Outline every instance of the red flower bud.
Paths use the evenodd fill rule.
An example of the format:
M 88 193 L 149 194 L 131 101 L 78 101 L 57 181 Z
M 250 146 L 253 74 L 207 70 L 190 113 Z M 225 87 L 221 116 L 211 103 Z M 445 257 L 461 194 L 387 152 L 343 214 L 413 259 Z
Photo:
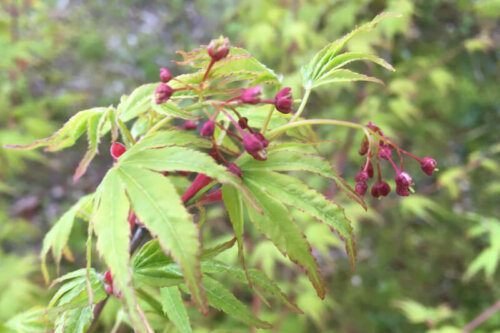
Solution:
M 389 160 L 392 156 L 392 152 L 391 147 L 383 142 L 380 143 L 379 152 L 378 151 L 380 158 L 387 160 Z
M 200 131 L 200 134 L 203 136 L 211 137 L 214 133 L 215 126 L 215 122 L 211 120 L 209 120 L 203 125 Z
M 170 98 L 174 91 L 171 87 L 163 83 L 162 82 L 155 90 L 155 100 L 156 104 L 161 104 L 166 102 Z
M 368 173 L 365 171 L 359 171 L 355 176 L 355 181 L 359 183 L 360 182 L 365 182 L 369 177 Z
M 269 143 L 267 139 L 263 136 L 263 134 L 259 132 L 255 132 L 254 134 L 262 143 L 264 147 L 264 148 L 268 147 Z
M 287 87 L 286 87 L 282 89 L 281 89 L 275 97 L 275 106 L 278 111 L 282 113 L 287 114 L 291 112 L 292 110 L 293 98 L 291 92 L 291 88 Z
M 206 175 L 202 173 L 199 173 L 193 181 L 189 188 L 186 191 L 182 196 L 181 199 L 183 203 L 187 202 L 190 199 L 200 190 L 204 187 L 208 185 L 212 180 L 211 178 Z
M 411 176 L 406 172 L 402 171 L 404 172 L 398 172 L 395 178 L 396 186 L 396 193 L 401 196 L 408 196 L 409 194 L 409 189 L 412 184 L 413 186 L 413 180 Z
M 376 183 L 372 186 L 371 193 L 373 197 L 378 198 L 381 196 L 386 196 L 390 193 L 391 189 L 388 183 L 384 182 L 385 181 L 381 181 Z
M 256 104 L 260 102 L 260 98 L 259 97 L 263 89 L 259 86 L 255 86 L 255 87 L 244 89 L 241 94 L 240 99 L 243 103 L 248 104 Z
M 396 185 L 396 193 L 401 196 L 409 196 L 409 192 L 408 187 L 400 186 L 401 185 Z
M 368 185 L 364 182 L 360 182 L 356 184 L 355 189 L 356 193 L 361 196 L 363 196 L 365 195 L 368 188 Z
M 210 56 L 213 60 L 214 61 L 218 61 L 224 58 L 228 55 L 230 48 L 230 42 L 228 38 L 223 38 L 222 36 L 218 39 L 212 40 L 208 46 L 207 51 Z
M 238 120 L 238 125 L 243 129 L 249 128 L 248 127 L 248 118 L 244 117 L 243 117 Z
M 359 148 L 358 153 L 362 156 L 368 153 L 369 143 L 366 137 L 362 141 L 360 149 Z
M 244 174 L 243 173 L 241 169 L 241 168 L 234 163 L 231 163 L 227 165 L 227 167 L 228 171 L 239 177 L 240 177 Z
M 163 83 L 166 83 L 170 81 L 173 77 L 169 71 L 165 68 L 160 68 L 160 78 Z
M 421 163 L 421 167 L 424 172 L 428 175 L 432 175 L 432 174 L 435 169 L 437 164 L 436 160 L 430 157 L 426 157 L 422 159 Z
M 113 284 L 113 278 L 111 273 L 109 269 L 108 269 L 105 274 L 104 279 L 108 284 L 112 286 Z
M 256 159 L 263 161 L 267 159 L 267 152 L 264 150 L 268 143 L 266 139 L 262 140 L 263 137 L 262 134 L 257 132 L 258 133 L 249 134 L 244 137 L 242 142 L 244 147 L 246 151 Z
M 123 144 L 116 142 L 115 142 L 111 145 L 110 149 L 110 153 L 114 161 L 118 161 L 117 160 L 122 154 L 126 152 L 126 148 Z
M 196 130 L 197 128 L 197 123 L 193 120 L 188 120 L 183 124 L 182 128 L 186 130 Z
M 369 178 L 373 178 L 374 176 L 374 169 L 372 164 L 371 161 L 367 163 L 369 164 L 368 165 L 366 171 L 368 175 Z

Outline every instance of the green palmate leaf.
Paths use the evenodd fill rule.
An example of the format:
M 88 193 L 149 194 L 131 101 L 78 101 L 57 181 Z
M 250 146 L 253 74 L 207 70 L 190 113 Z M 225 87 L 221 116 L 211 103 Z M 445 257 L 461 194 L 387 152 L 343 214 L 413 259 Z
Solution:
M 305 171 L 312 172 L 324 177 L 334 180 L 337 186 L 351 198 L 360 204 L 364 208 L 366 209 L 366 205 L 362 197 L 359 196 L 350 186 L 346 184 L 344 180 L 331 165 L 327 160 L 320 156 L 299 151 L 284 149 L 285 150 L 278 149 L 268 151 L 268 159 L 263 162 L 248 158 L 243 160 L 240 165 L 242 170 L 255 171 L 262 170 L 285 171 Z
M 83 308 L 73 309 L 62 313 L 59 317 L 55 322 L 55 333 L 61 333 L 68 332 L 81 333 L 85 332 L 90 325 L 92 321 L 93 317 L 93 309 L 89 307 Z
M 129 254 L 130 228 L 127 219 L 130 207 L 128 200 L 119 178 L 117 169 L 111 169 L 106 175 L 96 191 L 96 197 L 95 201 L 92 221 L 94 230 L 97 237 L 97 249 L 107 264 L 112 274 L 114 287 L 121 292 L 124 303 L 132 322 L 135 327 L 141 328 L 141 331 L 152 331 L 152 330 L 137 302 L 132 284 L 132 275 Z
M 350 222 L 345 215 L 344 209 L 333 202 L 328 200 L 320 193 L 310 188 L 305 184 L 299 180 L 293 177 L 273 172 L 263 171 L 244 171 L 245 179 L 252 181 L 258 185 L 275 198 L 283 203 L 294 207 L 309 214 L 329 226 L 332 230 L 336 231 L 343 240 L 345 240 L 347 253 L 349 254 L 351 264 L 354 268 L 355 257 L 356 253 L 354 237 Z
M 255 207 L 255 202 L 248 192 L 239 178 L 231 173 L 224 167 L 218 164 L 207 154 L 187 148 L 181 147 L 164 147 L 164 148 L 144 150 L 134 150 L 128 151 L 120 157 L 120 164 L 127 167 L 132 166 L 138 168 L 149 169 L 157 171 L 187 171 L 203 173 L 210 177 L 215 179 L 224 184 L 230 184 L 239 189 Z
M 75 182 L 82 176 L 84 175 L 90 163 L 95 156 L 98 152 L 98 146 L 100 138 L 102 135 L 101 130 L 105 120 L 107 119 L 107 113 L 103 113 L 101 114 L 95 114 L 88 119 L 87 130 L 87 134 L 88 146 L 87 151 L 77 168 L 74 175 L 73 180 Z
M 46 257 L 51 248 L 57 266 L 59 269 L 59 265 L 64 249 L 67 245 L 77 212 L 89 203 L 93 199 L 93 194 L 88 195 L 83 197 L 60 218 L 46 235 L 43 241 L 42 249 L 40 254 L 41 258 L 41 268 L 44 278 L 47 284 L 50 279 L 46 265 Z
M 184 119 L 196 119 L 199 117 L 186 111 L 170 100 L 166 102 L 161 104 L 157 104 L 153 97 L 151 100 L 151 108 L 158 113 L 167 116 Z
M 209 77 L 210 80 L 217 79 L 223 79 L 224 83 L 247 80 L 251 81 L 251 84 L 258 84 L 263 82 L 275 84 L 279 84 L 279 80 L 277 76 L 274 72 L 251 55 L 247 50 L 236 47 L 231 47 L 228 57 L 223 60 L 216 62 L 212 68 Z M 200 72 L 204 74 L 204 70 L 208 65 L 210 61 L 210 57 L 205 49 L 196 49 L 188 53 L 180 52 L 184 57 L 184 61 L 176 63 L 183 65 L 187 64 L 195 68 L 201 68 Z M 198 75 L 200 81 L 202 75 Z
M 247 274 L 249 275 L 253 283 L 265 292 L 274 296 L 279 299 L 292 311 L 296 313 L 303 313 L 292 300 L 280 290 L 276 283 L 267 277 L 262 271 L 255 269 L 248 269 L 247 273 L 243 269 L 236 267 L 227 265 L 221 262 L 213 260 L 209 260 L 202 263 L 202 271 L 209 274 L 218 273 L 226 273 L 244 283 L 246 283 L 248 278 Z
M 105 113 L 109 108 L 98 107 L 100 108 L 95 108 L 78 112 L 65 123 L 61 129 L 60 129 L 50 137 L 34 141 L 33 143 L 25 145 L 6 145 L 7 148 L 18 149 L 34 149 L 40 147 L 46 147 L 45 151 L 57 151 L 73 145 L 76 141 L 87 129 L 89 119 L 93 117 L 97 114 L 98 115 Z
M 381 13 L 370 22 L 363 25 L 341 38 L 329 44 L 319 51 L 307 65 L 302 69 L 303 85 L 306 89 L 311 89 L 312 87 L 320 85 L 316 82 L 324 77 L 331 70 L 342 66 L 353 60 L 349 60 L 349 57 L 356 58 L 356 56 L 344 56 L 339 54 L 345 46 L 347 42 L 357 35 L 361 33 L 369 31 L 376 27 L 379 22 L 388 17 L 397 17 L 397 15 L 386 13 Z M 372 61 L 389 69 L 393 69 L 386 62 L 378 58 L 367 55 L 358 55 L 356 60 L 365 60 Z M 328 81 L 323 78 L 323 84 L 336 81 Z M 366 80 L 370 82 L 374 80 Z
M 137 88 L 128 96 L 124 96 L 121 101 L 117 108 L 120 119 L 124 122 L 130 120 L 147 111 L 151 108 L 151 102 L 154 96 L 154 92 L 159 83 L 152 83 L 143 85 Z
M 245 263 L 243 248 L 243 236 L 244 228 L 243 205 L 242 200 L 239 194 L 237 189 L 233 187 L 224 185 L 222 188 L 222 194 L 223 200 L 231 222 L 233 227 L 234 232 L 238 243 L 238 251 L 240 258 L 242 266 L 246 272 L 247 271 Z M 251 285 L 251 280 L 247 273 L 247 277 L 250 287 Z
M 318 87 L 325 84 L 337 82 L 345 82 L 366 81 L 378 83 L 383 85 L 382 81 L 376 78 L 354 72 L 349 70 L 343 69 L 337 69 L 326 73 L 319 78 L 320 79 L 315 80 L 311 87 L 312 88 Z
M 256 199 L 264 214 L 262 215 L 249 206 L 249 215 L 251 220 L 262 233 L 272 241 L 279 250 L 288 256 L 291 260 L 304 268 L 319 297 L 324 298 L 326 293 L 325 284 L 317 263 L 311 252 L 311 248 L 305 237 L 292 220 L 288 211 L 281 203 L 262 190 L 263 186 L 245 177 L 245 172 L 243 178 L 245 183 Z
M 160 289 L 161 297 L 161 301 L 164 312 L 168 317 L 175 325 L 181 333 L 188 333 L 192 332 L 188 315 L 186 309 L 182 300 L 182 297 L 178 287 L 166 287 Z
M 252 315 L 248 309 L 229 291 L 219 282 L 207 276 L 203 276 L 203 284 L 205 288 L 210 305 L 217 309 L 221 310 L 241 321 L 251 326 L 259 328 L 265 328 L 269 329 L 273 326 L 269 323 L 264 321 Z
M 125 186 L 135 212 L 140 221 L 142 221 L 151 233 L 156 236 L 165 253 L 171 253 L 172 257 L 179 263 L 182 268 L 186 282 L 192 294 L 193 300 L 200 310 L 205 313 L 207 309 L 206 299 L 201 283 L 201 274 L 199 261 L 200 249 L 198 230 L 182 203 L 174 187 L 167 178 L 158 173 L 131 166 L 122 165 L 117 170 Z
M 46 311 L 42 308 L 34 308 L 34 309 L 21 313 L 10 319 L 6 322 L 4 326 L 0 326 L 1 332 L 12 333 L 30 333 L 39 332 L 43 333 L 51 331 L 53 325 L 50 318 L 46 316 Z
M 136 144 L 131 148 L 129 154 L 133 152 L 155 148 L 170 146 L 184 146 L 206 148 L 212 148 L 212 142 L 203 138 L 198 135 L 193 134 L 186 131 L 180 130 L 170 129 L 172 130 L 161 131 L 153 133 L 144 137 Z

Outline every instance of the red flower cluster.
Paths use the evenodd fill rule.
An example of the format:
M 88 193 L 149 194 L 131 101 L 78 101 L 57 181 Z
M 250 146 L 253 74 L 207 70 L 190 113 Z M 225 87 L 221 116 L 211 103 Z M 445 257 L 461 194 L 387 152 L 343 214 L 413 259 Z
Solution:
M 356 185 L 355 190 L 360 196 L 364 196 L 368 189 L 367 180 L 374 177 L 374 169 L 372 163 L 372 159 L 376 159 L 377 173 L 377 180 L 370 191 L 373 197 L 378 198 L 382 196 L 386 196 L 391 192 L 391 188 L 389 184 L 382 180 L 380 169 L 380 160 L 387 160 L 395 170 L 396 193 L 401 196 L 409 196 L 414 181 L 408 172 L 404 171 L 403 154 L 417 160 L 421 165 L 422 170 L 428 175 L 432 175 L 436 167 L 437 163 L 432 157 L 426 157 L 422 159 L 398 147 L 387 138 L 377 125 L 370 121 L 366 126 L 373 134 L 365 136 L 358 151 L 360 155 L 367 155 L 366 161 L 363 166 L 361 171 L 357 173 L 355 177 Z M 400 167 L 398 167 L 392 159 L 392 153 L 393 149 L 396 151 L 400 160 Z

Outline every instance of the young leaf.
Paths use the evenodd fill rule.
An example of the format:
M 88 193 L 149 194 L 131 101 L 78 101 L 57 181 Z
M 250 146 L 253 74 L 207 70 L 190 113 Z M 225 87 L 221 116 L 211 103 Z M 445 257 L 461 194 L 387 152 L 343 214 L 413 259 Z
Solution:
M 262 215 L 249 206 L 249 215 L 251 220 L 262 233 L 271 240 L 280 251 L 288 256 L 291 260 L 304 268 L 319 297 L 323 299 L 326 293 L 324 280 L 319 270 L 318 264 L 312 254 L 312 250 L 304 235 L 291 219 L 290 214 L 286 208 L 278 201 L 264 192 L 261 185 L 245 177 L 245 173 L 243 178 L 248 188 L 256 199 L 264 214 Z
M 44 238 L 42 249 L 40 254 L 41 260 L 41 268 L 46 284 L 50 279 L 46 265 L 46 256 L 51 249 L 57 266 L 59 271 L 59 265 L 63 251 L 68 242 L 69 238 L 77 212 L 89 202 L 93 199 L 93 194 L 88 195 L 83 197 L 64 214 L 54 225 Z
M 203 276 L 203 284 L 205 288 L 210 305 L 217 309 L 221 310 L 247 324 L 254 327 L 267 329 L 272 328 L 271 324 L 260 319 L 252 315 L 248 310 L 243 303 L 242 303 L 229 291 L 219 282 L 207 276 Z
M 135 213 L 139 219 L 158 240 L 165 253 L 171 253 L 172 257 L 179 263 L 182 268 L 186 282 L 192 294 L 193 300 L 202 313 L 206 313 L 207 309 L 206 298 L 201 283 L 201 273 L 199 264 L 200 246 L 198 230 L 182 203 L 174 187 L 167 178 L 160 174 L 135 167 L 122 165 L 117 170 L 121 179 L 124 183 Z
M 101 114 L 106 112 L 108 108 L 99 107 L 78 112 L 65 123 L 61 129 L 60 129 L 50 137 L 34 141 L 33 143 L 25 145 L 5 145 L 6 148 L 27 150 L 45 146 L 47 151 L 57 151 L 73 145 L 80 136 L 86 131 L 89 118 L 93 117 L 97 114 Z
M 117 169 L 111 169 L 106 175 L 96 191 L 96 199 L 94 209 L 92 222 L 97 239 L 97 250 L 104 259 L 110 270 L 113 277 L 113 285 L 122 293 L 122 297 L 129 315 L 134 326 L 140 328 L 141 331 L 153 332 L 150 326 L 138 305 L 132 285 L 132 274 L 129 255 L 130 229 L 127 219 L 129 213 L 130 205 L 120 182 Z
M 95 156 L 98 152 L 98 146 L 101 135 L 101 130 L 103 123 L 103 119 L 107 118 L 107 113 L 100 114 L 95 114 L 88 119 L 87 130 L 88 149 L 86 153 L 76 169 L 73 179 L 73 182 L 76 182 L 80 177 L 84 175 L 90 163 Z
M 333 202 L 328 200 L 321 194 L 310 188 L 305 184 L 296 178 L 286 175 L 273 172 L 263 171 L 246 171 L 244 174 L 246 179 L 260 185 L 272 196 L 286 205 L 292 206 L 311 215 L 320 221 L 329 226 L 332 230 L 337 232 L 341 238 L 345 241 L 347 253 L 349 254 L 351 265 L 354 266 L 356 252 L 354 238 L 350 222 L 345 215 L 344 209 Z
M 121 102 L 117 108 L 120 119 L 124 122 L 126 122 L 149 110 L 151 106 L 151 102 L 153 98 L 155 89 L 158 85 L 156 82 L 151 84 L 145 84 L 137 88 L 128 96 L 123 96 Z
M 178 287 L 167 287 L 160 289 L 162 307 L 164 312 L 168 317 L 175 325 L 181 333 L 191 333 L 192 331 L 190 323 L 186 309 L 182 300 L 181 294 Z
M 311 88 L 315 88 L 325 84 L 339 82 L 346 82 L 365 81 L 374 82 L 383 85 L 382 81 L 376 78 L 365 75 L 348 70 L 344 69 L 337 69 L 326 73 L 319 78 L 320 79 L 315 80 L 311 87 Z
M 349 62 L 346 58 L 350 56 L 343 56 L 339 54 L 349 40 L 361 33 L 372 30 L 382 20 L 388 17 L 397 17 L 397 15 L 386 13 L 381 13 L 374 18 L 371 22 L 365 24 L 346 35 L 340 39 L 329 44 L 317 53 L 313 58 L 302 70 L 303 86 L 308 90 L 314 87 L 331 82 L 338 82 L 338 80 L 330 80 L 327 78 L 328 72 L 340 67 Z M 372 58 L 368 55 L 364 55 L 365 59 L 379 64 L 389 69 L 393 68 L 384 61 L 378 60 L 381 58 Z M 372 78 L 364 81 L 372 81 L 377 82 L 378 79 Z M 334 76 L 339 77 L 339 72 Z M 361 60 L 359 56 L 357 60 Z M 353 73 L 361 76 L 361 74 Z M 339 59 L 336 57 L 342 57 Z
M 71 332 L 74 333 L 84 333 L 90 325 L 92 321 L 93 317 L 93 309 L 89 307 L 79 308 L 70 310 L 62 313 L 55 323 L 55 333 Z

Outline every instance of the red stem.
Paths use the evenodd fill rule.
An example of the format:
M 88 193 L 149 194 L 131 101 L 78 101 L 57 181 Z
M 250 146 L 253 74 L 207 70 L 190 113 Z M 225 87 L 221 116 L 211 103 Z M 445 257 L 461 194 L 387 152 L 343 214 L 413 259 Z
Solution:
M 215 61 L 212 57 L 209 65 L 210 66 L 208 66 L 206 71 L 204 75 L 201 83 L 203 83 L 206 79 L 209 73 L 215 62 Z
M 196 177 L 193 182 L 190 186 L 182 196 L 181 199 L 183 203 L 185 203 L 195 195 L 199 191 L 210 183 L 212 179 L 206 175 L 202 173 L 199 173 Z

